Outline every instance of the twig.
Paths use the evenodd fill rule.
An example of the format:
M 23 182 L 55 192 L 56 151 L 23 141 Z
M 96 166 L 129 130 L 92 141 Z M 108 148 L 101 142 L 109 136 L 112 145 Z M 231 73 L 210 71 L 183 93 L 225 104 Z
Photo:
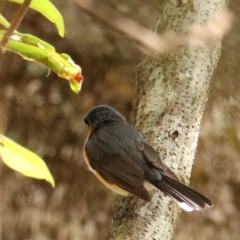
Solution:
M 162 50 L 159 48 L 158 39 L 157 37 L 156 39 L 156 34 L 152 31 L 146 28 L 139 25 L 139 24 L 132 20 L 119 14 L 118 12 L 114 11 L 105 4 L 103 4 L 99 1 L 91 0 L 74 0 L 77 4 L 91 15 L 98 18 L 100 20 L 104 23 L 110 26 L 119 32 L 124 34 L 130 37 L 138 43 L 146 48 L 160 52 Z
M 204 24 L 200 25 L 196 25 L 189 28 L 187 33 L 171 32 L 166 32 L 162 35 L 158 35 L 152 31 L 140 25 L 134 21 L 119 14 L 100 2 L 95 0 L 74 0 L 78 5 L 90 14 L 116 30 L 129 36 L 137 42 L 146 49 L 153 51 L 159 54 L 163 53 L 177 47 L 190 44 L 191 45 L 196 45 L 203 44 L 216 38 L 220 38 L 230 29 L 233 19 L 231 12 L 223 9 L 222 11 L 216 13 L 215 16 L 211 16 L 208 21 Z
M 27 11 L 32 0 L 25 0 L 21 6 L 20 7 L 11 23 L 10 27 L 8 29 L 4 35 L 2 40 L 0 44 L 0 55 L 4 53 L 6 49 L 6 46 L 11 36 L 18 26 L 22 20 Z

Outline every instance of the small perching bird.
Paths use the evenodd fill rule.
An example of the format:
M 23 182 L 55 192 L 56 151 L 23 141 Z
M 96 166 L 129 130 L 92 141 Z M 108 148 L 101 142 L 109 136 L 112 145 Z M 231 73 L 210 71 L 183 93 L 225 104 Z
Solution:
M 88 135 L 84 147 L 84 157 L 89 169 L 93 172 L 100 181 L 112 190 L 122 195 L 127 196 L 130 194 L 134 195 L 143 200 L 150 201 L 151 199 L 149 191 L 155 188 L 158 189 L 174 200 L 184 211 L 201 210 L 207 207 L 212 207 L 213 205 L 210 199 L 198 192 L 181 183 L 174 173 L 162 162 L 157 152 L 148 144 L 137 130 L 127 123 L 124 117 L 112 107 L 105 105 L 100 105 L 91 109 L 85 116 L 84 121 L 89 129 Z

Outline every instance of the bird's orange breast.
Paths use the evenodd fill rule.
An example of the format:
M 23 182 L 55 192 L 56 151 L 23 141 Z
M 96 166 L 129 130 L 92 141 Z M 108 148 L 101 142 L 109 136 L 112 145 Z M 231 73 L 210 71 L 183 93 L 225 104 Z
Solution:
M 88 152 L 87 149 L 86 144 L 89 139 L 92 135 L 94 131 L 94 128 L 89 128 L 89 130 L 87 138 L 84 144 L 84 148 L 83 152 L 85 161 L 88 167 L 88 169 L 94 173 L 96 172 L 91 166 L 89 160 Z

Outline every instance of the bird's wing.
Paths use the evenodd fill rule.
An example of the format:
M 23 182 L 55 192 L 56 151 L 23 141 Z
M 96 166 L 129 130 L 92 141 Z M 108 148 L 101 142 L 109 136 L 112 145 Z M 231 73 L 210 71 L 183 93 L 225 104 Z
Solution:
M 97 173 L 101 175 L 102 178 L 110 184 L 114 184 L 132 194 L 144 200 L 149 201 L 150 199 L 149 193 L 147 191 L 143 186 L 144 182 L 144 172 L 131 158 L 124 154 L 119 154 L 117 150 L 113 152 L 108 150 L 112 146 L 110 142 L 107 144 L 102 143 L 100 146 L 97 141 L 95 143 L 94 138 L 90 138 L 86 144 L 86 149 L 88 153 L 89 162 L 91 166 Z
M 151 165 L 165 174 L 170 177 L 178 181 L 179 181 L 178 177 L 163 163 L 158 154 L 148 143 L 143 140 L 144 141 L 138 141 L 136 144 L 138 150 L 142 152 L 145 158 Z
M 137 143 L 139 149 L 143 154 L 148 163 L 150 163 L 154 168 L 158 170 L 157 172 L 151 171 L 149 175 L 147 171 L 145 174 L 146 180 L 150 182 L 150 183 L 170 197 L 178 203 L 180 207 L 187 211 L 197 210 L 201 210 L 205 208 L 205 207 L 209 207 L 213 206 L 211 200 L 196 191 L 181 183 L 177 176 L 163 163 L 155 150 L 145 142 Z

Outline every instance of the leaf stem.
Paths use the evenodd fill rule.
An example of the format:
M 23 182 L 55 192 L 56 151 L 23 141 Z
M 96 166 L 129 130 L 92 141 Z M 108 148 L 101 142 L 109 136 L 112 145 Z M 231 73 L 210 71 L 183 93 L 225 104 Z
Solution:
M 4 35 L 4 36 L 0 44 L 0 55 L 4 53 L 6 49 L 6 46 L 11 36 L 18 26 L 22 20 L 26 13 L 32 0 L 25 0 L 21 6 L 20 7 L 12 21 L 10 26 Z

